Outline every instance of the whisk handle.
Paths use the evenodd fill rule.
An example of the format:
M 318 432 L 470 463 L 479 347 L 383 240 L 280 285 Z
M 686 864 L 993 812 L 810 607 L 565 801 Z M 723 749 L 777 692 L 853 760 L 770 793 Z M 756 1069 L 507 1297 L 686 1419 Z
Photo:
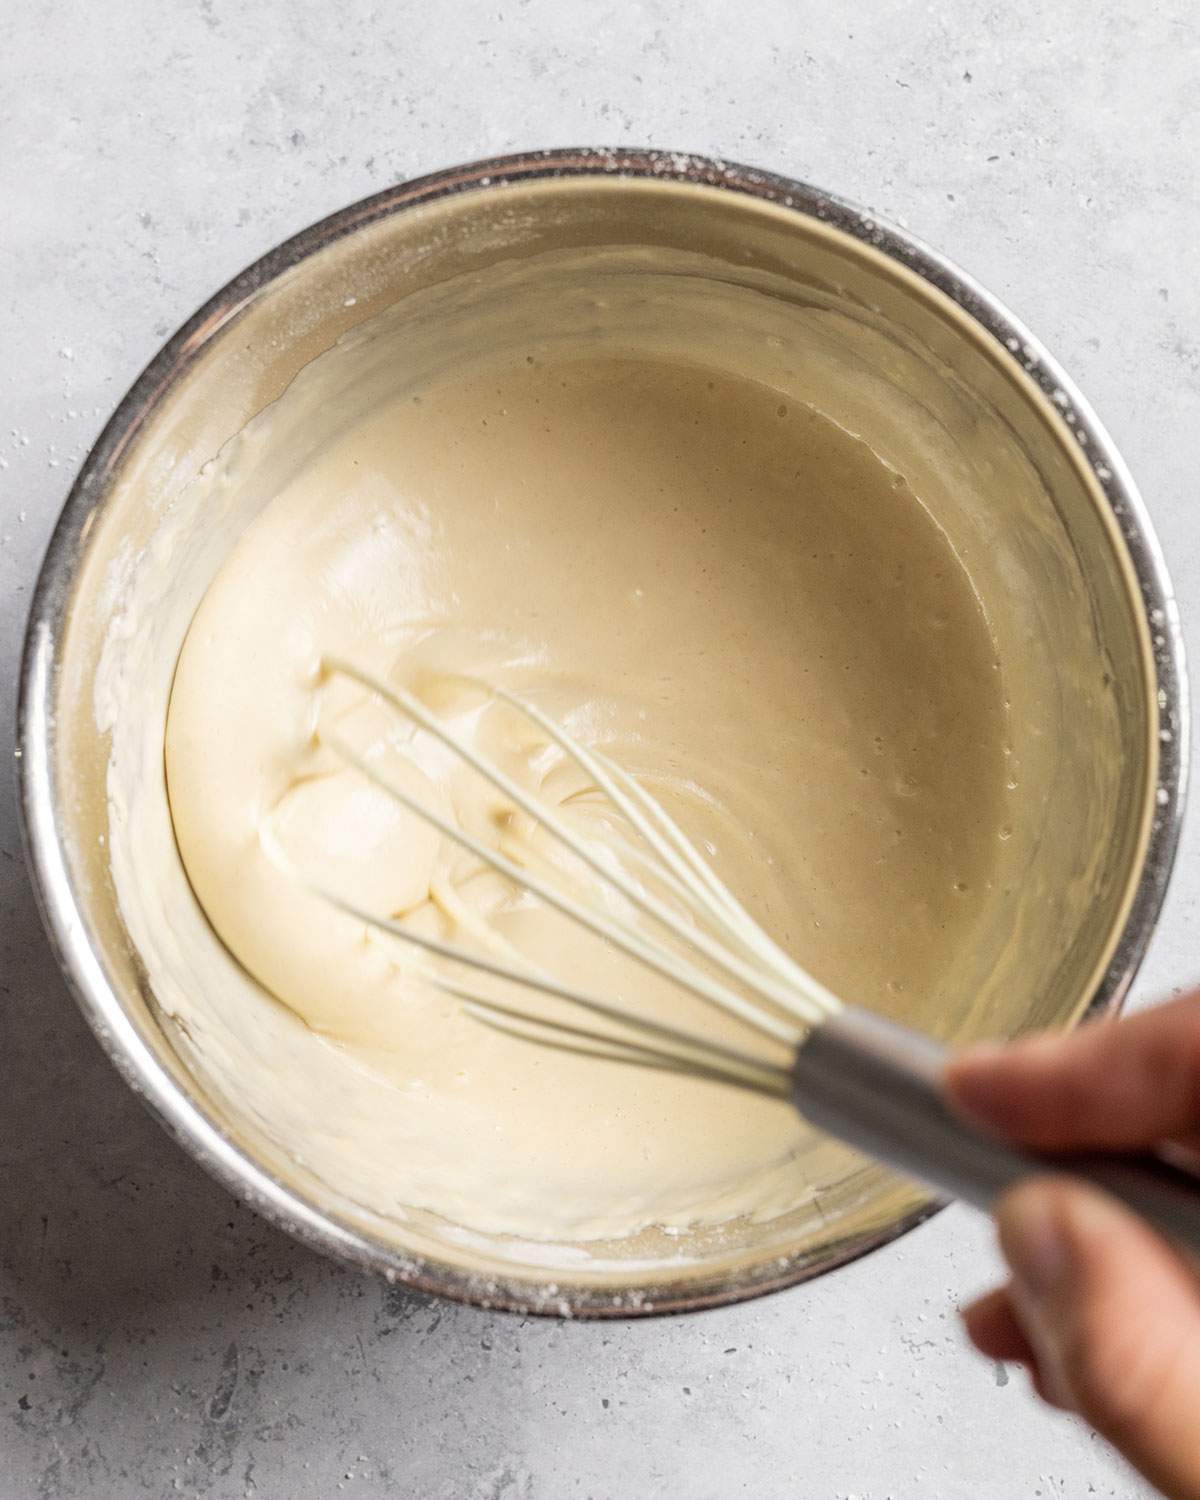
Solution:
M 1027 1177 L 1049 1171 L 1078 1176 L 1108 1191 L 1184 1250 L 1200 1256 L 1200 1178 L 1152 1155 L 1076 1154 L 1053 1157 L 1028 1152 L 998 1140 L 959 1118 L 947 1105 L 941 1080 L 948 1053 L 934 1041 L 867 1011 L 847 1008 L 814 1029 L 799 1049 L 794 1067 L 794 1103 L 808 1121 L 897 1171 L 987 1211 L 1004 1190 Z

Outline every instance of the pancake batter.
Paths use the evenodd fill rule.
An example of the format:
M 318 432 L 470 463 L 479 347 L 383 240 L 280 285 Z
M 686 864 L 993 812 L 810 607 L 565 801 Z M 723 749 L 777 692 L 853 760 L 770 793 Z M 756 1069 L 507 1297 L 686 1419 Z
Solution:
M 249 1050 L 275 1069 L 293 1151 L 347 1195 L 386 1215 L 421 1206 L 476 1230 L 581 1241 L 788 1209 L 803 1198 L 807 1130 L 788 1107 L 709 1084 L 545 1052 L 480 1027 L 428 984 L 414 952 L 332 909 L 270 855 L 272 837 L 294 865 L 364 906 L 458 941 L 473 942 L 482 916 L 519 952 L 590 988 L 747 1044 L 753 1037 L 510 891 L 347 768 L 325 741 L 331 730 L 481 838 L 517 837 L 478 778 L 320 663 L 337 656 L 412 688 L 620 861 L 626 832 L 598 809 L 583 777 L 535 733 L 455 678 L 472 672 L 523 695 L 640 778 L 710 855 L 719 875 L 782 946 L 849 1001 L 907 1016 L 910 996 L 935 997 L 951 957 L 972 940 L 1007 833 L 1004 693 L 986 620 L 961 560 L 905 482 L 860 439 L 766 384 L 684 360 L 537 350 L 442 373 L 357 420 L 292 473 L 234 546 L 195 614 L 175 675 L 165 748 L 172 819 L 190 882 L 214 929 L 263 989 L 244 1004 Z

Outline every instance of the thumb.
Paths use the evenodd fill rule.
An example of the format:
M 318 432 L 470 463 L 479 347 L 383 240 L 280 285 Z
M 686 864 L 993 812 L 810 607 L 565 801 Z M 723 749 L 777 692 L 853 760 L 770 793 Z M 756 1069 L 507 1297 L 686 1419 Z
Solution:
M 1106 1195 L 1069 1178 L 1044 1177 L 1016 1187 L 1002 1199 L 997 1214 L 1001 1247 L 1013 1274 L 1012 1298 L 1020 1322 L 1036 1354 L 1041 1386 L 1051 1398 L 1075 1408 L 1163 1491 L 1177 1500 L 1200 1499 L 1200 1279 L 1151 1229 Z

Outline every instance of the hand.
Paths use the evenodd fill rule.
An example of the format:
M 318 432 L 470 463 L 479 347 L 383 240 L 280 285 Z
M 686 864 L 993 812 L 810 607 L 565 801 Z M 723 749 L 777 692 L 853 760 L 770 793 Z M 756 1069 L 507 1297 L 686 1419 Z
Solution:
M 1052 1405 L 1079 1412 L 1172 1500 L 1200 1500 L 1200 1271 L 1113 1198 L 1067 1177 L 1046 1176 L 1008 1191 L 997 1207 L 999 1239 L 1012 1279 L 964 1310 L 967 1331 L 978 1349 L 993 1359 L 1025 1363 L 1040 1396 Z M 1200 997 L 1199 993 L 1127 1019 L 1086 1026 L 1073 1034 L 968 1050 L 951 1063 L 946 1078 L 951 1098 L 962 1112 L 999 1135 L 1045 1151 L 1144 1149 L 1172 1142 L 1190 1151 L 1200 1149 Z

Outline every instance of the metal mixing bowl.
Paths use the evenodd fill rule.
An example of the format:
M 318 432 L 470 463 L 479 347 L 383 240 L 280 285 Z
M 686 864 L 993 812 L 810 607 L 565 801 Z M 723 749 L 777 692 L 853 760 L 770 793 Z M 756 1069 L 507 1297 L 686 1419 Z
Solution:
M 421 286 L 552 248 L 631 247 L 671 256 L 704 254 L 735 279 L 776 278 L 885 331 L 891 347 L 938 361 L 955 393 L 1036 481 L 1020 500 L 997 492 L 993 524 L 1033 554 L 1051 532 L 1086 582 L 1086 598 L 1058 635 L 1047 623 L 1066 607 L 1050 579 L 1029 607 L 1030 642 L 1060 717 L 1049 726 L 1059 790 L 1047 799 L 1037 878 L 1046 899 L 1022 916 L 1001 1004 L 965 1008 L 945 1033 L 951 1039 L 1073 1019 L 1121 1004 L 1157 918 L 1177 842 L 1186 762 L 1186 684 L 1175 602 L 1151 526 L 1123 461 L 1066 374 L 999 303 L 935 252 L 855 206 L 803 184 L 724 162 L 646 151 L 562 150 L 477 163 L 384 191 L 309 228 L 236 277 L 171 338 L 125 397 L 85 462 L 55 531 L 33 600 L 23 668 L 19 731 L 23 807 L 30 860 L 48 930 L 71 989 L 118 1070 L 183 1145 L 224 1184 L 281 1227 L 336 1257 L 443 1295 L 531 1311 L 611 1315 L 694 1308 L 748 1298 L 817 1275 L 897 1236 L 934 1211 L 925 1195 L 860 1163 L 813 1214 L 693 1239 L 688 1256 L 650 1247 L 553 1270 L 514 1250 L 468 1251 L 432 1219 L 389 1227 L 344 1201 L 214 1096 L 183 1059 L 119 911 L 108 862 L 107 737 L 96 728 L 91 688 L 123 567 L 143 551 L 185 482 L 310 362 L 354 326 Z M 1113 709 L 1105 772 L 1089 765 L 1086 683 L 1098 682 L 1101 666 Z M 1086 854 L 1086 890 L 1064 896 Z M 1068 795 L 1072 776 L 1090 782 L 1087 797 Z

